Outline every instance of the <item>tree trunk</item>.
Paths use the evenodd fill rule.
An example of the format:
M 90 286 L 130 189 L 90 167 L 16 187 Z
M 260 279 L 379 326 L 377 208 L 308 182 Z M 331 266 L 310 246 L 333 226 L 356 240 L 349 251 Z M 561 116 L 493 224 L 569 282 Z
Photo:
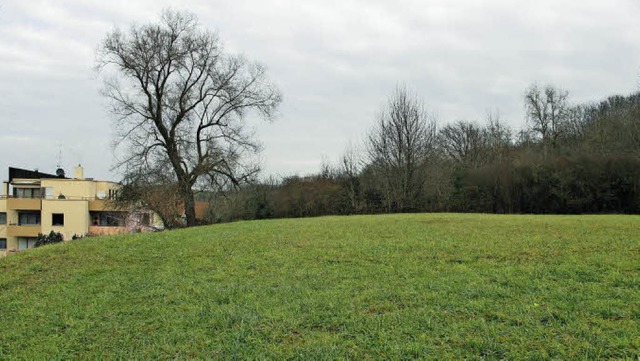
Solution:
M 186 218 L 186 226 L 189 227 L 196 226 L 197 222 L 195 210 L 195 205 L 194 194 L 190 184 L 181 184 L 182 193 L 182 197 L 184 205 L 184 210 Z

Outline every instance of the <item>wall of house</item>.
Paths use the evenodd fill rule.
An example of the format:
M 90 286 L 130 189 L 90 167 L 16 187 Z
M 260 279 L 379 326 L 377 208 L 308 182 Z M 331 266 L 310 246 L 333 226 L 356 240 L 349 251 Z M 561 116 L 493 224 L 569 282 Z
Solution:
M 114 189 L 118 187 L 117 183 L 106 181 L 80 180 L 76 179 L 43 179 L 41 182 L 41 187 L 46 188 L 53 188 L 53 198 L 56 199 L 62 194 L 68 199 L 91 199 L 98 198 L 99 194 L 107 198 L 109 189 Z
M 62 179 L 43 179 L 41 182 L 41 188 L 53 188 L 53 198 L 57 200 L 60 195 L 64 195 L 66 199 L 83 199 L 94 198 L 96 195 L 96 191 L 95 182 L 88 180 Z
M 17 210 L 12 209 L 8 209 L 6 210 L 7 216 L 7 226 L 10 225 L 17 225 L 19 220 L 19 215 Z
M 101 197 L 97 197 L 103 200 L 102 195 L 104 195 L 105 199 L 109 194 L 109 190 L 113 189 L 117 189 L 119 185 L 117 183 L 106 181 L 97 181 L 95 182 L 96 192 L 96 196 L 101 194 Z
M 88 235 L 91 236 L 107 236 L 125 233 L 128 231 L 126 227 L 112 227 L 94 226 L 90 226 L 89 228 Z
M 18 224 L 18 212 L 15 210 L 5 208 L 7 215 L 7 224 L 5 227 L 5 232 L 4 234 L 8 237 L 2 237 L 7 239 L 7 248 L 4 254 L 8 254 L 12 251 L 18 251 L 18 244 L 17 237 L 13 236 L 8 236 L 8 229 L 9 225 L 14 225 Z
M 18 250 L 18 244 L 17 237 L 14 237 L 8 236 L 6 237 L 1 237 L 7 239 L 7 249 L 2 252 L 1 252 L 0 256 L 5 256 L 9 254 Z
M 89 221 L 88 201 L 76 199 L 65 199 L 61 200 L 57 199 L 46 200 L 42 200 L 41 224 L 43 234 L 47 234 L 51 231 L 62 233 L 64 240 L 72 239 L 73 235 L 85 235 L 88 233 Z M 53 213 L 64 214 L 64 226 L 52 226 L 52 217 Z
M 0 224 L 0 238 L 2 238 L 7 239 L 7 244 L 8 242 L 7 231 L 8 219 L 7 220 L 6 224 Z M 0 198 L 0 212 L 6 213 L 7 211 L 7 200 L 5 199 Z M 7 245 L 7 249 L 0 249 L 0 257 L 4 257 L 8 248 L 8 243 Z

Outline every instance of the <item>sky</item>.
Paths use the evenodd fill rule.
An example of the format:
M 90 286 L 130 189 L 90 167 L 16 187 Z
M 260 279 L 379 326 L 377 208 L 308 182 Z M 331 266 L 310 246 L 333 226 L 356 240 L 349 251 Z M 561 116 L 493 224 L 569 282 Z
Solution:
M 101 79 L 95 69 L 96 49 L 109 31 L 157 21 L 163 8 L 189 11 L 197 15 L 201 26 L 217 32 L 228 53 L 239 53 L 268 67 L 269 78 L 278 86 L 284 98 L 274 122 L 250 122 L 262 147 L 263 177 L 303 175 L 319 171 L 321 162 L 336 162 L 349 146 L 361 149 L 364 138 L 374 124 L 378 113 L 398 84 L 417 94 L 441 126 L 460 119 L 484 123 L 487 112 L 499 112 L 501 119 L 516 130 L 524 127 L 523 93 L 530 84 L 550 84 L 568 90 L 571 102 L 598 101 L 610 95 L 632 93 L 640 89 L 640 0 L 426 0 L 343 0 L 339 1 L 249 0 L 224 1 L 208 0 L 122 0 L 102 1 L 64 0 L 0 0 L 0 179 L 6 180 L 8 165 L 54 173 L 58 163 L 72 175 L 74 165 L 83 164 L 86 176 L 119 181 L 119 173 L 113 168 L 113 123 L 104 98 L 100 95 Z

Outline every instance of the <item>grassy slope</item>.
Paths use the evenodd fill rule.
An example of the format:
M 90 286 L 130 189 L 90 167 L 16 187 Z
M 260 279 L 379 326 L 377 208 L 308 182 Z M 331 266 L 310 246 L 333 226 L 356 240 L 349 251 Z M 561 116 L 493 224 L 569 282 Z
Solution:
M 459 358 L 636 358 L 640 353 L 640 216 L 520 216 L 425 214 L 413 215 L 367 216 L 245 222 L 161 233 L 81 240 L 33 250 L 0 261 L 0 358 L 82 357 L 151 358 L 237 357 L 242 358 Z

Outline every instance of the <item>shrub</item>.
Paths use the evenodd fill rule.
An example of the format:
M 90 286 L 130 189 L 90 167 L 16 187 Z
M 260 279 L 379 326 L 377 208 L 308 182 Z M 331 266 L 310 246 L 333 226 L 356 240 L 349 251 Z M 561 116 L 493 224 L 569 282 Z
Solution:
M 35 247 L 39 247 L 44 245 L 56 243 L 59 243 L 63 241 L 63 237 L 61 233 L 52 231 L 47 235 L 45 235 L 41 233 L 38 234 L 37 239 L 35 246 Z

